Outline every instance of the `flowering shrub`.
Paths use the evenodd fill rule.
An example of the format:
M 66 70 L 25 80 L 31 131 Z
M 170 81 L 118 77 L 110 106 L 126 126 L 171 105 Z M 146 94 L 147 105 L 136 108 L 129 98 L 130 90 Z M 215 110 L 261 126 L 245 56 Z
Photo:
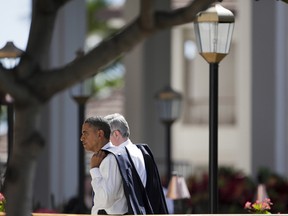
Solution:
M 263 179 L 263 183 L 265 183 L 266 189 L 268 196 L 273 202 L 273 211 L 270 213 L 287 213 L 288 211 L 288 182 L 286 178 L 277 174 L 270 170 L 266 168 L 261 168 L 258 173 L 261 177 Z
M 242 172 L 231 167 L 219 167 L 218 174 L 218 213 L 223 214 L 236 214 L 247 213 L 247 209 L 243 208 L 247 200 L 255 200 L 257 191 L 257 185 L 259 180 L 255 181 L 250 177 L 242 173 Z M 268 196 L 273 202 L 273 209 L 267 211 L 274 213 L 288 213 L 288 183 L 287 179 L 270 171 L 268 168 L 263 168 L 258 171 L 257 176 L 261 179 L 263 184 L 265 184 Z M 192 175 L 186 179 L 191 198 L 186 200 L 185 207 L 183 213 L 205 214 L 209 213 L 209 178 L 208 173 L 204 172 L 200 176 Z
M 256 185 L 251 178 L 247 176 L 239 170 L 234 169 L 227 167 L 221 167 L 218 172 L 219 178 L 218 177 L 219 197 L 219 213 L 244 213 L 243 205 L 247 200 L 251 200 L 254 198 L 255 194 Z
M 267 198 L 262 201 L 262 202 L 258 200 L 254 203 L 253 204 L 250 202 L 246 202 L 244 209 L 247 209 L 248 211 L 248 212 L 256 214 L 271 214 L 270 209 L 271 211 L 271 205 L 273 205 L 269 198 Z
M 0 195 L 0 212 L 5 212 L 5 208 L 6 200 L 3 194 L 1 192 Z
M 220 167 L 218 171 L 218 183 L 219 187 L 218 202 L 218 213 L 246 213 L 246 210 L 243 209 L 243 206 L 246 201 L 254 198 L 256 186 L 252 179 L 246 176 L 241 172 L 232 168 L 228 167 Z M 204 214 L 209 213 L 209 178 L 208 173 L 203 173 L 200 177 L 195 175 L 191 176 L 187 179 L 187 184 L 191 197 L 186 203 L 186 212 L 182 213 L 187 213 Z
M 53 214 L 58 213 L 58 212 L 52 209 L 44 208 L 39 208 L 41 209 L 37 209 L 32 212 L 35 213 L 52 213 Z

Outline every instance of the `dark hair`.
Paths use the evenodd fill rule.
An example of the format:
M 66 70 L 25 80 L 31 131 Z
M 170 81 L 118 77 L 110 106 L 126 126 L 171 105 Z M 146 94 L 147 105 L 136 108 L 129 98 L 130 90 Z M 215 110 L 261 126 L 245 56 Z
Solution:
M 99 116 L 95 116 L 97 117 L 90 117 L 85 120 L 84 123 L 88 123 L 89 125 L 93 126 L 97 129 L 102 130 L 104 132 L 104 136 L 106 139 L 110 139 L 110 136 L 111 130 L 109 122 L 103 117 Z

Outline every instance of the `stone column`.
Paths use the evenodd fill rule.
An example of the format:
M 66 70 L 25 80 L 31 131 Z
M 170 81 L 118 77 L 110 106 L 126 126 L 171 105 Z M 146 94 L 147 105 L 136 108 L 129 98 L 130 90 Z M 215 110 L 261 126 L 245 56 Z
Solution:
M 165 151 L 166 146 L 165 141 L 164 127 L 159 120 L 158 114 L 156 109 L 154 97 L 157 91 L 158 91 L 170 83 L 171 74 L 171 33 L 169 29 L 158 33 L 149 38 L 132 50 L 125 58 L 126 75 L 125 82 L 126 101 L 125 106 L 125 114 L 130 125 L 133 142 L 143 142 L 149 144 L 154 154 L 155 158 L 165 166 L 164 161 L 166 156 Z M 137 15 L 139 7 L 139 1 L 126 1 L 126 5 L 125 16 L 127 20 L 131 20 Z M 158 1 L 156 7 L 158 9 L 170 10 L 170 1 Z M 133 7 L 135 10 L 128 10 Z M 165 171 L 165 167 L 163 167 L 163 173 Z M 160 173 L 162 171 L 161 166 L 160 169 Z
M 287 163 L 287 155 L 288 151 L 287 144 L 287 91 L 287 51 L 288 49 L 286 36 L 287 34 L 287 12 L 285 12 L 285 4 L 280 1 L 253 1 L 252 8 L 253 19 L 252 32 L 252 71 L 253 73 L 252 82 L 252 169 L 254 176 L 260 167 L 266 167 L 280 174 L 288 174 Z
M 35 188 L 34 203 L 46 208 L 52 208 L 66 202 L 72 197 L 77 195 L 78 185 L 78 154 L 79 136 L 77 104 L 71 97 L 71 92 L 67 90 L 62 92 L 57 95 L 45 106 L 41 116 L 41 120 L 40 124 L 42 128 L 43 134 L 46 139 L 46 145 L 44 151 L 39 159 L 38 168 L 35 181 Z M 47 62 L 43 62 L 43 67 L 51 68 L 61 66 L 75 59 L 76 55 L 76 51 L 84 47 L 84 43 L 86 35 L 86 23 L 85 1 L 81 0 L 76 0 L 70 2 L 62 8 L 57 18 L 56 28 L 54 30 L 53 40 Z

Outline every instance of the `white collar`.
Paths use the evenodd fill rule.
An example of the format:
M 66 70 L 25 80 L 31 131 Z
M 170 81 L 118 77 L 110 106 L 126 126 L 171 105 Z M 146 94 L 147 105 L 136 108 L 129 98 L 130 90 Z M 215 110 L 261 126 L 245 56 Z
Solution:
M 112 147 L 116 147 L 110 142 L 108 142 L 108 143 L 104 145 L 101 149 L 105 149 L 104 150 L 109 148 Z
M 124 146 L 126 146 L 130 144 L 133 144 L 129 138 L 127 140 L 119 145 L 119 147 Z

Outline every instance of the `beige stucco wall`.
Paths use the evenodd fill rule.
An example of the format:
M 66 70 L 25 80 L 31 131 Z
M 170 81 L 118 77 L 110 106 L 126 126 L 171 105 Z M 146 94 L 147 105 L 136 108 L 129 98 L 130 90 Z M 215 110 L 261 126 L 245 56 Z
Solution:
M 251 170 L 251 133 L 251 126 L 250 117 L 251 113 L 250 106 L 251 85 L 250 40 L 250 7 L 250 1 L 237 1 L 237 13 L 233 35 L 234 55 L 236 57 L 235 64 L 235 87 L 236 109 L 236 118 L 237 120 L 235 125 L 225 126 L 219 125 L 218 132 L 218 157 L 219 165 L 231 165 L 249 174 Z M 186 161 L 190 162 L 194 171 L 204 168 L 208 169 L 209 135 L 209 130 L 208 125 L 191 125 L 183 124 L 183 114 L 182 119 L 178 120 L 173 126 L 173 159 L 176 161 Z M 184 83 L 184 69 L 183 61 L 184 57 L 181 43 L 183 31 L 182 28 L 189 28 L 189 26 L 182 26 L 173 29 L 172 51 L 171 55 L 173 60 L 172 71 L 172 85 L 174 89 L 185 94 Z M 209 64 L 201 62 L 196 69 L 205 72 L 209 73 Z M 219 67 L 219 75 L 221 72 L 221 61 Z M 209 85 L 209 81 L 207 78 L 207 85 Z M 219 82 L 221 81 L 219 77 Z

